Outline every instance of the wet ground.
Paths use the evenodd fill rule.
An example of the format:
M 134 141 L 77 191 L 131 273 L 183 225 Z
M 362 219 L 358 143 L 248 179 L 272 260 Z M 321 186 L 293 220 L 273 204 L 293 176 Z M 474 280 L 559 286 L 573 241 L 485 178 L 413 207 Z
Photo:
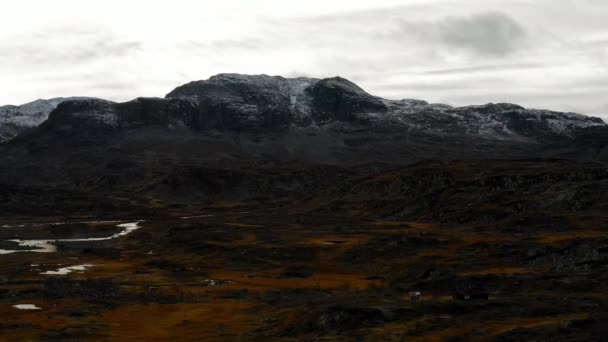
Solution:
M 199 212 L 186 212 L 163 218 L 51 218 L 34 222 L 0 221 L 0 304 L 0 340 L 133 340 L 152 341 L 199 340 L 220 341 L 243 340 L 265 341 L 316 340 L 422 341 L 463 340 L 597 340 L 607 335 L 608 277 L 608 239 L 602 217 L 586 220 L 580 215 L 566 218 L 567 225 L 558 232 L 549 229 L 521 230 L 498 229 L 487 224 L 460 226 L 415 222 L 350 220 L 333 217 L 294 217 L 280 213 L 212 209 Z M 42 241 L 49 246 L 22 243 L 29 240 Z M 420 292 L 420 298 L 410 298 L 410 292 Z

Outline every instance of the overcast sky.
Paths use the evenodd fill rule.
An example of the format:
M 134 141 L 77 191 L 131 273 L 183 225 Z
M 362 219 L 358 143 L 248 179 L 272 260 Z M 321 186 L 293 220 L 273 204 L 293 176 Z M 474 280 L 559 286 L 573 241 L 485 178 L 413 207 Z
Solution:
M 224 72 L 297 76 L 329 77 L 339 75 L 355 82 L 372 94 L 395 99 L 415 98 L 455 105 L 478 104 L 490 102 L 512 102 L 531 107 L 580 112 L 608 119 L 608 0 L 602 0 L 322 0 L 293 1 L 279 0 L 183 0 L 161 1 L 109 0 L 22 0 L 3 3 L 0 24 L 0 104 L 18 104 L 41 98 L 64 96 L 94 96 L 120 101 L 142 96 L 163 96 L 178 85 Z

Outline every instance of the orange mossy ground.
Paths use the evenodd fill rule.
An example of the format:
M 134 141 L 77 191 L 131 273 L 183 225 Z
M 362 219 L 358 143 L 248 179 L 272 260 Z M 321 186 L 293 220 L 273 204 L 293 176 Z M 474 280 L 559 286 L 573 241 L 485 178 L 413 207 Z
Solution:
M 206 303 L 152 304 L 122 306 L 104 313 L 101 319 L 109 325 L 108 335 L 111 340 L 171 341 L 186 340 L 225 341 L 239 339 L 247 340 L 247 332 L 251 331 L 260 325 L 260 316 L 256 315 L 254 303 L 242 300 L 223 300 L 215 297 L 212 302 Z

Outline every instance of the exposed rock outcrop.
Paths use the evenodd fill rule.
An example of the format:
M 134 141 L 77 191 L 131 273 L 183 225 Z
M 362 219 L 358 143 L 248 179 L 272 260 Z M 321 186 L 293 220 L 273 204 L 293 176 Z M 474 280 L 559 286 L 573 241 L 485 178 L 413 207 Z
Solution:
M 53 111 L 58 105 L 64 101 L 74 99 L 85 99 L 83 98 L 52 98 L 54 99 L 42 100 L 42 99 L 18 106 L 9 105 L 0 107 L 0 142 L 11 140 L 16 136 L 27 130 L 38 126 L 48 118 L 49 113 Z

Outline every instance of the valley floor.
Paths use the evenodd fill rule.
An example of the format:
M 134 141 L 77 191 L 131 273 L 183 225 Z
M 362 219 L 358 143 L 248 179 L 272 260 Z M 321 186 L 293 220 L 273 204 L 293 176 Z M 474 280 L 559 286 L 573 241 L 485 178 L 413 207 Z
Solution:
M 175 213 L 172 217 L 149 219 L 137 216 L 117 223 L 140 221 L 141 228 L 113 239 L 84 241 L 86 237 L 105 237 L 121 232 L 111 217 L 97 222 L 80 218 L 61 218 L 58 225 L 0 221 L 0 248 L 14 247 L 11 239 L 50 239 L 58 249 L 48 253 L 20 252 L 0 255 L 0 340 L 112 340 L 171 341 L 182 340 L 221 341 L 360 340 L 364 341 L 593 340 L 608 336 L 608 286 L 606 217 L 580 215 L 569 217 L 568 229 L 554 230 L 496 229 L 489 224 L 461 226 L 413 222 L 352 220 L 335 217 L 295 217 L 276 213 L 212 209 L 196 213 Z M 411 292 L 421 292 L 418 300 Z

